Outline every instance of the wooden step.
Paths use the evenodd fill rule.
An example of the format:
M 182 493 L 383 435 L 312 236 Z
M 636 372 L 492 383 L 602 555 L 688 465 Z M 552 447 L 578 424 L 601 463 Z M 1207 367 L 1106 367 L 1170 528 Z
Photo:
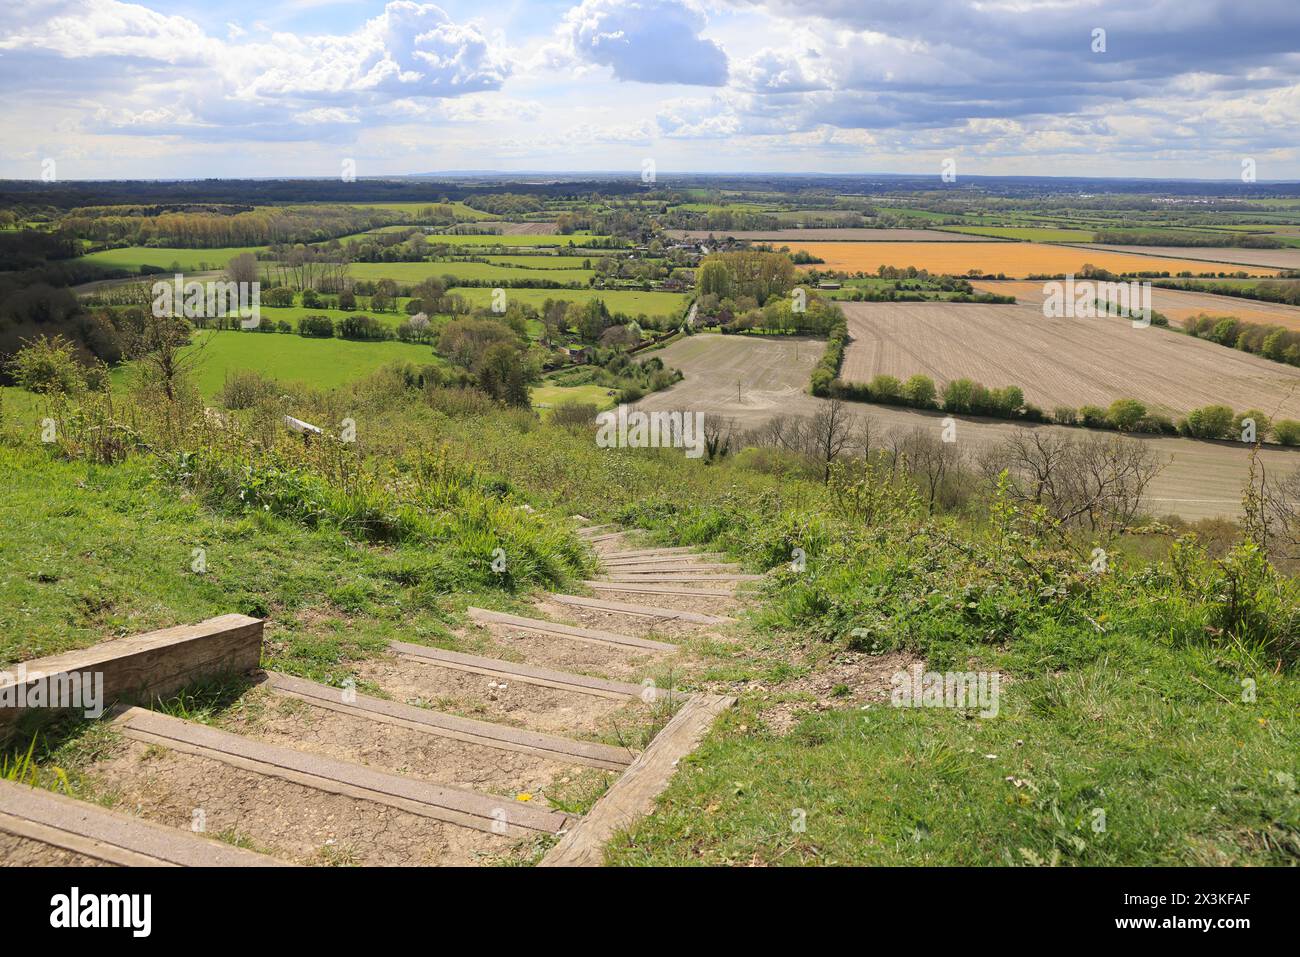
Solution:
M 0 831 L 62 849 L 86 857 L 121 866 L 290 866 L 281 861 L 192 833 L 152 822 L 38 788 L 0 779 Z
M 735 600 L 736 596 L 732 591 L 693 589 L 680 586 L 656 584 L 628 583 L 591 580 L 586 580 L 581 583 L 594 591 L 620 592 L 638 594 L 654 594 L 676 596 L 699 597 L 711 599 Z
M 634 567 L 659 564 L 677 566 L 703 561 L 713 556 L 700 553 L 685 553 L 678 555 L 657 555 L 635 556 L 628 558 L 612 558 L 607 555 L 601 555 L 601 563 L 608 567 Z
M 647 548 L 621 551 L 614 551 L 602 553 L 603 558 L 621 559 L 662 555 L 666 556 L 684 554 L 692 554 L 696 551 L 692 546 L 677 547 Z
M 764 576 L 753 574 L 734 573 L 730 574 L 716 573 L 702 573 L 698 574 L 657 572 L 644 574 L 606 574 L 600 580 L 614 582 L 672 583 L 677 582 L 736 582 L 761 580 Z
M 499 625 L 540 634 L 603 644 L 610 644 L 663 652 L 676 651 L 676 646 L 672 644 L 595 629 L 590 629 L 508 614 L 470 606 L 468 612 L 470 617 L 477 622 L 492 625 Z
M 551 595 L 550 600 L 562 603 L 581 606 L 599 610 L 652 618 L 673 619 L 704 624 L 718 624 L 733 621 L 730 618 L 668 608 L 608 600 L 583 596 L 561 595 Z
M 278 693 L 305 701 L 313 705 L 356 717 L 384 722 L 418 731 L 492 748 L 530 753 L 562 762 L 620 771 L 629 764 L 633 756 L 627 749 L 597 743 L 581 741 L 438 712 L 423 708 L 355 693 L 345 703 L 342 689 L 275 672 L 267 672 L 266 685 Z
M 618 699 L 637 698 L 648 703 L 673 697 L 672 691 L 569 673 L 536 666 L 509 662 L 403 642 L 394 641 L 388 646 L 395 652 L 409 659 L 427 664 L 480 674 L 496 678 L 505 678 L 562 690 Z
M 652 564 L 626 566 L 605 564 L 611 574 L 626 575 L 659 574 L 665 573 L 680 574 L 728 573 L 743 573 L 742 566 L 732 563 L 701 563 L 693 565 L 685 565 L 681 563 L 654 563 Z
M 612 836 L 653 811 L 656 798 L 667 786 L 681 759 L 693 751 L 718 715 L 736 702 L 732 697 L 696 695 L 684 705 L 644 751 L 589 811 L 543 858 L 540 866 L 597 866 L 603 863 L 604 846 Z
M 256 740 L 140 708 L 127 709 L 116 721 L 124 736 L 320 790 L 379 803 L 438 820 L 493 833 L 527 831 L 553 835 L 567 828 L 572 820 L 569 815 L 501 797 L 441 785 Z
M 624 533 L 620 531 L 617 532 L 605 533 L 588 536 L 581 536 L 588 544 L 595 544 L 613 540 L 621 537 Z
M 199 622 L 100 643 L 90 647 L 21 663 L 0 673 L 0 696 L 14 702 L 27 700 L 32 688 L 43 681 L 47 686 L 80 687 L 84 713 L 93 718 L 85 692 L 101 697 L 103 711 L 122 700 L 148 702 L 154 697 L 171 693 L 186 685 L 219 675 L 243 673 L 257 668 L 260 662 L 263 621 L 236 613 Z M 18 707 L 0 707 L 0 732 L 27 709 Z
M 609 524 L 601 524 L 599 525 L 591 525 L 579 527 L 576 531 L 580 537 L 586 537 L 603 533 L 614 527 Z

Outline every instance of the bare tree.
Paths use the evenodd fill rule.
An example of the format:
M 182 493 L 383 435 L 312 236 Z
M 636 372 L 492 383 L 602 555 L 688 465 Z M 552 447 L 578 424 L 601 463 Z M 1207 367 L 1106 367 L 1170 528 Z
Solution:
M 1021 430 L 980 459 L 983 473 L 991 478 L 1005 470 L 1010 481 L 1011 491 L 1020 500 L 1041 505 L 1065 528 L 1084 528 L 1108 540 L 1138 518 L 1147 486 L 1163 467 L 1149 445 L 1133 437 L 1092 435 L 1078 440 L 1040 430 Z
M 704 415 L 704 436 L 706 456 L 709 461 L 719 457 L 723 457 L 732 452 L 736 437 L 736 419 L 729 417 L 720 417 L 709 415 Z
M 891 443 L 896 468 L 910 474 L 926 498 L 929 510 L 933 511 L 948 483 L 961 474 L 964 456 L 955 442 L 943 442 L 933 429 L 918 426 L 895 437 Z
M 853 443 L 856 424 L 845 403 L 838 399 L 832 399 L 821 406 L 808 422 L 810 451 L 823 466 L 823 482 L 829 481 L 832 463 Z

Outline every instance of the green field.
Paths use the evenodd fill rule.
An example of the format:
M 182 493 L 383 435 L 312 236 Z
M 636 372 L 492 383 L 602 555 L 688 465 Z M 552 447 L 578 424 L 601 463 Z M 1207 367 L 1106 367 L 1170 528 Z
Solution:
M 516 301 L 540 307 L 547 298 L 572 302 L 584 302 L 596 298 L 602 299 L 612 312 L 620 312 L 633 316 L 638 314 L 653 315 L 679 315 L 686 304 L 686 295 L 677 293 L 612 290 L 531 289 L 507 289 L 507 302 Z M 452 291 L 475 306 L 487 307 L 491 305 L 492 290 L 488 288 L 458 288 Z
M 1036 242 L 1091 242 L 1094 234 L 1092 230 L 1044 228 L 1034 227 L 964 226 L 942 226 L 942 231 L 984 236 L 995 238 Z
M 370 280 L 387 278 L 404 283 L 416 283 L 431 277 L 455 276 L 459 280 L 509 282 L 523 280 L 546 280 L 558 282 L 577 282 L 586 283 L 595 271 L 580 269 L 528 269 L 512 266 L 498 266 L 490 263 L 470 262 L 410 262 L 406 263 L 353 263 L 348 270 L 352 278 Z
M 575 233 L 570 235 L 524 234 L 513 235 L 485 234 L 432 234 L 427 237 L 430 244 L 444 243 L 457 246 L 501 247 L 545 247 L 568 246 L 581 247 L 584 242 L 595 240 L 608 240 L 609 236 L 596 236 L 584 233 Z
M 591 384 L 564 387 L 547 383 L 533 388 L 530 394 L 533 405 L 537 408 L 550 408 L 565 402 L 577 402 L 594 404 L 601 410 L 613 407 L 617 391 L 603 386 Z
M 545 254 L 515 255 L 491 256 L 487 257 L 492 263 L 505 266 L 528 267 L 534 269 L 563 270 L 570 270 L 581 269 L 584 259 L 598 259 L 597 255 L 580 256 Z
M 211 397 L 222 389 L 228 371 L 254 370 L 283 382 L 301 382 L 318 389 L 331 389 L 362 377 L 391 362 L 439 363 L 430 346 L 397 342 L 360 342 L 338 339 L 313 339 L 291 334 L 275 334 L 223 331 L 196 334 L 196 342 L 203 351 L 194 377 L 203 396 Z
M 121 269 L 137 269 L 143 265 L 155 266 L 163 270 L 169 270 L 176 262 L 184 272 L 193 272 L 205 269 L 223 269 L 232 258 L 244 253 L 257 253 L 266 247 L 255 246 L 197 249 L 131 246 L 97 252 L 82 257 L 81 261 Z

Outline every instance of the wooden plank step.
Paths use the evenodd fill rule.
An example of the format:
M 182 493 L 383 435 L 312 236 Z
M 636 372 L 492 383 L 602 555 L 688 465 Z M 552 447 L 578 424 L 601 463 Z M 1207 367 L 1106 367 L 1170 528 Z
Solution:
M 762 580 L 763 575 L 735 573 L 730 574 L 714 573 L 704 573 L 698 574 L 657 572 L 645 574 L 610 574 L 602 576 L 601 580 L 613 582 L 635 582 L 658 583 L 691 582 L 737 582 Z
M 81 689 L 78 709 L 95 718 L 89 699 L 97 698 L 103 711 L 122 700 L 148 701 L 209 677 L 230 673 L 243 673 L 257 668 L 260 662 L 263 621 L 236 613 L 190 624 L 100 643 L 84 649 L 28 661 L 0 672 L 0 700 L 27 701 L 33 688 L 73 687 Z M 16 706 L 0 708 L 0 730 L 28 709 Z
M 730 618 L 668 608 L 608 600 L 583 596 L 561 595 L 550 595 L 550 600 L 562 603 L 582 606 L 600 610 L 653 618 L 674 619 L 705 624 L 718 624 L 733 621 Z
M 0 779 L 0 830 L 97 860 L 121 866 L 292 866 L 278 860 L 189 832 L 159 824 L 46 790 Z
M 627 749 L 591 742 L 581 741 L 438 712 L 428 709 L 354 693 L 346 703 L 340 689 L 276 672 L 267 672 L 266 685 L 277 692 L 323 708 L 366 719 L 379 721 L 487 747 L 529 753 L 563 762 L 619 771 L 630 763 L 632 755 Z
M 692 546 L 677 547 L 645 548 L 632 550 L 603 552 L 601 557 L 618 559 L 660 555 L 692 554 L 696 551 Z
M 468 612 L 471 618 L 479 623 L 501 625 L 542 634 L 596 643 L 611 644 L 664 652 L 676 651 L 676 645 L 597 629 L 590 629 L 508 614 L 470 606 Z
M 584 541 L 593 544 L 613 540 L 621 537 L 624 533 L 620 531 L 617 532 L 607 533 L 590 536 L 583 536 Z
M 611 574 L 630 575 L 669 573 L 677 574 L 714 573 L 743 573 L 743 567 L 734 563 L 701 563 L 693 565 L 678 563 L 655 563 L 651 564 L 626 566 L 605 564 Z
M 400 655 L 427 664 L 486 675 L 491 677 L 511 679 L 563 690 L 611 698 L 638 698 L 648 703 L 673 696 L 670 691 L 569 673 L 541 667 L 510 662 L 397 641 L 392 641 L 388 647 Z
M 612 836 L 653 811 L 655 800 L 667 786 L 681 759 L 693 751 L 718 715 L 736 702 L 732 697 L 695 695 L 684 705 L 644 751 L 589 811 L 543 858 L 540 866 L 597 866 L 603 863 L 604 846 Z
M 614 527 L 609 524 L 601 524 L 599 525 L 590 525 L 579 527 L 576 531 L 579 536 L 584 537 L 604 532 Z
M 140 708 L 127 709 L 116 721 L 125 736 L 324 791 L 379 803 L 441 821 L 495 833 L 513 828 L 554 835 L 571 824 L 570 815 L 501 797 L 445 786 L 256 740 Z
M 627 558 L 613 558 L 608 555 L 601 555 L 601 563 L 607 566 L 632 567 L 657 564 L 672 565 L 688 565 L 692 562 L 702 561 L 714 557 L 714 554 L 696 553 L 685 553 L 676 555 L 655 555 L 635 556 Z
M 581 583 L 590 589 L 599 591 L 712 598 L 717 599 L 733 600 L 737 597 L 733 591 L 724 591 L 713 589 L 692 589 L 680 586 L 655 584 L 630 583 L 590 580 L 586 580 Z

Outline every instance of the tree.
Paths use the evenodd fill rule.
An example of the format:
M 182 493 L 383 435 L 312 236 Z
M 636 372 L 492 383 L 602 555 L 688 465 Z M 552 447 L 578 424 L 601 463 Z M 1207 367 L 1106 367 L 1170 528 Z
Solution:
M 57 335 L 51 338 L 41 337 L 34 339 L 23 340 L 23 345 L 6 364 L 7 370 L 19 387 L 35 393 L 50 395 L 76 395 L 86 388 L 85 370 L 77 358 L 74 345 L 63 337 Z
M 225 271 L 228 279 L 234 282 L 251 284 L 258 281 L 259 273 L 259 266 L 256 257 L 251 253 L 242 253 L 232 258 L 228 263 Z
M 1146 415 L 1147 409 L 1142 403 L 1132 399 L 1123 398 L 1113 401 L 1106 413 L 1106 420 L 1114 428 L 1123 432 L 1131 431 Z
M 150 381 L 159 387 L 169 402 L 176 400 L 187 383 L 191 372 L 202 356 L 202 347 L 191 343 L 191 326 L 184 318 L 167 315 L 157 316 L 150 311 L 136 311 L 128 342 L 128 357 L 137 361 L 150 374 Z

